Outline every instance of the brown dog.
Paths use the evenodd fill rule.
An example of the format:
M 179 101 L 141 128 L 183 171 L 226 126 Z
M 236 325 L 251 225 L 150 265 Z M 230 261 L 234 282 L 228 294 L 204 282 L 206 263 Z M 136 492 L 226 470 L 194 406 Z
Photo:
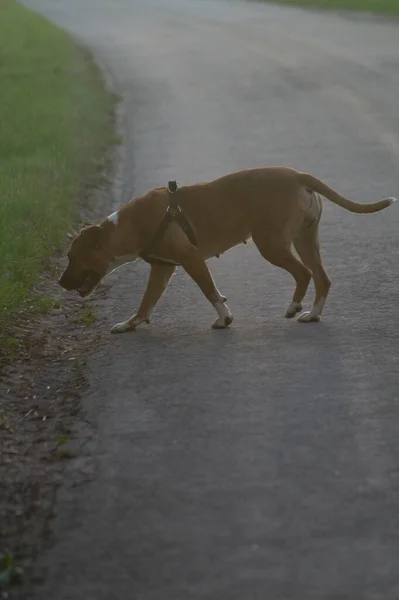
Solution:
M 142 322 L 149 322 L 150 315 L 164 291 L 177 265 L 181 265 L 197 284 L 217 311 L 218 317 L 213 324 L 213 328 L 227 328 L 233 319 L 225 299 L 218 290 L 205 262 L 208 258 L 222 253 L 251 237 L 264 258 L 271 263 L 288 271 L 295 279 L 296 289 L 285 316 L 290 319 L 302 310 L 302 302 L 312 276 L 314 281 L 316 293 L 314 304 L 311 310 L 300 315 L 298 320 L 302 322 L 319 321 L 330 286 L 330 281 L 322 265 L 319 251 L 318 226 L 322 212 L 321 195 L 353 213 L 374 213 L 386 208 L 396 200 L 391 198 L 368 204 L 355 203 L 337 193 L 315 177 L 284 167 L 269 167 L 236 172 L 210 182 L 181 187 L 177 193 L 178 203 L 191 224 L 196 237 L 196 243 L 176 220 L 171 221 L 148 260 L 152 263 L 148 284 L 137 313 L 125 321 L 114 326 L 111 331 L 117 333 L 133 330 Z M 91 293 L 105 276 L 122 264 L 134 261 L 153 243 L 157 229 L 165 216 L 171 197 L 167 188 L 157 188 L 123 206 L 100 224 L 84 228 L 74 240 L 68 253 L 69 263 L 59 281 L 60 285 L 67 290 L 77 290 L 83 298 Z M 292 255 L 293 244 L 301 260 Z

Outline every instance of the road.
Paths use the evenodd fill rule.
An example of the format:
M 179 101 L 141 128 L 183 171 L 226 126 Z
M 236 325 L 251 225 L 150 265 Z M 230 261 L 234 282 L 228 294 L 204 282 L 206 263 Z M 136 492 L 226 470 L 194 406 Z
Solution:
M 55 526 L 56 542 L 42 559 L 48 570 L 47 583 L 37 592 L 41 600 L 189 600 L 323 600 L 328 599 L 397 600 L 399 596 L 399 531 L 398 408 L 399 206 L 366 218 L 352 215 L 326 201 L 321 233 L 324 262 L 333 283 L 322 323 L 305 325 L 282 318 L 294 290 L 290 276 L 262 260 L 253 245 L 243 246 L 208 262 L 219 288 L 227 297 L 236 321 L 228 331 L 212 331 L 213 311 L 194 284 L 181 272 L 174 278 L 149 327 L 123 336 L 111 336 L 90 356 L 87 373 L 91 384 L 83 405 L 96 431 L 96 479 L 87 485 L 60 495 Z M 399 194 L 399 38 L 397 22 L 303 10 L 235 0 L 25 0 L 86 43 L 108 71 L 123 98 L 122 126 L 124 141 L 115 188 L 115 205 L 174 178 L 182 184 L 205 180 L 245 167 L 282 164 L 311 172 L 345 194 L 364 202 Z M 107 328 L 131 314 L 139 302 L 148 269 L 141 262 L 112 274 L 107 299 L 98 302 Z

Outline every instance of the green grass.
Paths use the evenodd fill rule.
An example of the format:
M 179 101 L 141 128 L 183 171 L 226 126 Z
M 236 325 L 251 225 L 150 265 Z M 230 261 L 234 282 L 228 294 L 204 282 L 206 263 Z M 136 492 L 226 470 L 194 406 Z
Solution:
M 10 552 L 6 552 L 0 555 L 0 588 L 6 588 L 14 583 L 20 583 L 24 577 L 24 573 L 22 569 L 16 563 L 14 556 Z M 6 594 L 5 597 L 9 597 Z
M 50 313 L 54 309 L 61 307 L 61 301 L 58 299 L 50 297 L 52 296 L 36 294 L 35 295 L 32 300 L 32 303 L 29 308 L 35 312 L 35 313 L 44 315 Z
M 0 302 L 0 326 L 6 324 L 12 314 L 23 306 L 32 285 L 36 283 L 39 274 L 52 256 L 63 247 L 66 232 L 70 230 L 77 216 L 77 200 L 85 185 L 96 185 L 100 161 L 107 147 L 114 141 L 113 116 L 115 97 L 104 89 L 102 81 L 87 51 L 79 47 L 61 30 L 11 0 L 0 0 Z
M 382 13 L 394 15 L 399 15 L 399 0 L 273 0 L 282 4 L 288 4 L 300 6 L 312 6 L 325 9 L 346 9 L 344 10 Z

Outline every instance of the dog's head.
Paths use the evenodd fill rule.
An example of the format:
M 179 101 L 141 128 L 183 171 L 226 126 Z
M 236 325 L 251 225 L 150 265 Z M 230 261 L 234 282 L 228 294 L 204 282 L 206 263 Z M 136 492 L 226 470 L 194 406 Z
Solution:
M 58 282 L 65 290 L 77 290 L 81 297 L 86 297 L 95 289 L 106 274 L 110 258 L 107 249 L 107 232 L 98 225 L 85 227 L 73 241 L 68 252 L 68 257 L 69 263 Z

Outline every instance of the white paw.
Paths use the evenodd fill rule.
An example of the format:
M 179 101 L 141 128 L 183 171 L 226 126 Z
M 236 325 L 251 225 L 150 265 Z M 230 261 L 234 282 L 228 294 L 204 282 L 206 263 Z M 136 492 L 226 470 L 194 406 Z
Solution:
M 118 323 L 111 328 L 111 333 L 113 334 L 124 333 L 130 331 L 134 331 L 137 327 L 139 325 L 143 322 L 150 323 L 149 319 L 138 317 L 134 317 L 122 322 Z
M 397 198 L 393 197 L 389 197 L 388 200 L 389 201 L 391 205 L 396 202 L 397 202 Z
M 233 318 L 229 309 L 226 303 L 226 299 L 219 294 L 220 299 L 214 304 L 214 306 L 218 314 L 218 318 L 216 320 L 212 325 L 212 328 L 217 329 L 223 329 L 228 327 L 232 322 Z
M 320 321 L 322 310 L 323 310 L 326 298 L 322 296 L 314 305 L 310 311 L 305 311 L 299 316 L 298 321 L 306 323 L 311 322 L 316 322 Z
M 214 329 L 224 329 L 228 327 L 233 321 L 233 317 L 231 314 L 228 316 L 220 317 L 213 322 L 212 327 Z
M 135 326 L 130 323 L 128 319 L 127 321 L 122 322 L 115 325 L 111 328 L 111 333 L 113 334 L 122 333 L 136 329 L 135 328 Z
M 301 303 L 295 302 L 293 300 L 289 306 L 285 314 L 285 318 L 289 319 L 294 317 L 297 313 L 301 311 L 303 307 Z
M 304 311 L 298 318 L 298 322 L 305 323 L 313 322 L 317 322 L 320 321 L 320 315 L 318 314 L 313 313 L 313 311 Z

